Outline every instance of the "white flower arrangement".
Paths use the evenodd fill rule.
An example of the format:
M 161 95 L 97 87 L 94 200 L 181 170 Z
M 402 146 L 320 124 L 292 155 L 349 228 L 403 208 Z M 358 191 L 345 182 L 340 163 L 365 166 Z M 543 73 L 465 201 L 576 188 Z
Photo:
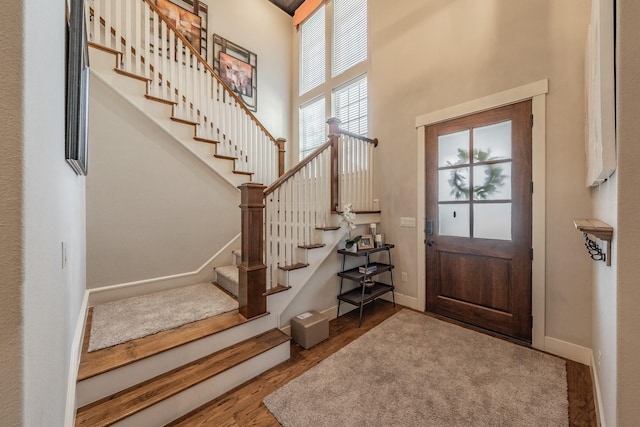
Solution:
M 348 203 L 343 206 L 343 210 L 341 214 L 340 224 L 341 228 L 345 229 L 348 233 L 349 237 L 345 242 L 345 247 L 348 249 L 352 247 L 356 243 L 360 240 L 361 236 L 356 236 L 352 238 L 351 234 L 351 230 L 355 229 L 356 227 L 355 221 L 356 215 L 352 210 L 352 203 Z

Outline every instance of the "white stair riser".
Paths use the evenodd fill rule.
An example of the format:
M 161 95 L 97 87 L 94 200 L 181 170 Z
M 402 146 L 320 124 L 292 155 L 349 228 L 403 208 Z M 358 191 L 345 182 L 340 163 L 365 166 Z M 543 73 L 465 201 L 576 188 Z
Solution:
M 111 73 L 113 70 L 116 66 L 116 57 L 114 54 L 97 49 L 92 48 L 89 50 L 90 54 L 90 65 L 91 69 L 101 71 L 110 70 Z
M 80 407 L 176 368 L 205 356 L 216 352 L 234 344 L 276 327 L 277 320 L 273 314 L 262 318 L 258 321 L 251 321 L 235 327 L 155 355 L 150 357 L 88 379 L 78 382 L 76 395 L 78 408 Z
M 290 342 L 286 342 L 220 374 L 146 409 L 137 413 L 113 425 L 123 427 L 154 427 L 166 424 L 238 386 L 248 381 L 269 369 L 289 359 L 290 355 Z

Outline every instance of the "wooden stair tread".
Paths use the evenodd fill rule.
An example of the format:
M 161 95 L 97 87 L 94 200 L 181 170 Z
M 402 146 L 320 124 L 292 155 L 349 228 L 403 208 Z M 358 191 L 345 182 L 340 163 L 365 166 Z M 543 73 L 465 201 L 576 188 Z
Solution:
M 195 126 L 199 124 L 197 122 L 186 119 L 184 119 L 177 117 L 173 116 L 169 118 L 173 121 L 184 124 Z
M 148 82 L 153 81 L 150 78 L 129 72 L 118 68 L 114 68 L 114 71 L 119 74 L 138 80 L 145 82 Z
M 328 226 L 324 227 L 316 227 L 317 230 L 327 231 L 331 231 L 340 229 L 342 227 L 338 226 Z
M 312 244 L 308 245 L 298 245 L 298 248 L 305 249 L 314 249 L 321 248 L 327 246 L 324 244 Z
M 116 50 L 97 43 L 89 41 L 88 46 L 105 52 L 110 53 L 116 56 L 120 55 L 120 52 Z
M 93 308 L 89 310 L 77 380 L 80 381 L 129 364 L 216 333 L 220 332 L 250 321 L 244 317 L 236 310 L 187 324 L 111 347 L 92 352 L 88 352 L 89 337 Z
M 220 142 L 218 141 L 206 138 L 198 137 L 197 136 L 193 138 L 196 141 L 213 144 L 217 144 Z
M 273 287 L 266 291 L 263 295 L 266 296 L 274 294 L 285 291 L 292 288 L 290 287 L 292 286 L 287 286 L 279 284 L 277 286 Z
M 237 157 L 228 156 L 216 154 L 213 156 L 216 158 L 230 160 L 237 160 Z
M 288 336 L 276 328 L 175 369 L 159 376 L 87 405 L 78 409 L 76 420 L 76 426 L 90 426 L 94 427 L 107 426 L 121 420 L 185 390 L 290 340 Z
M 233 170 L 232 172 L 235 174 L 242 175 L 246 175 L 250 176 L 254 174 L 251 172 L 243 171 Z
M 169 105 L 177 105 L 177 102 L 158 97 L 153 96 L 151 95 L 145 94 L 145 98 L 152 101 L 163 103 Z
M 309 264 L 301 263 L 297 263 L 295 264 L 282 266 L 278 266 L 278 269 L 286 271 L 290 271 L 294 270 L 308 267 Z

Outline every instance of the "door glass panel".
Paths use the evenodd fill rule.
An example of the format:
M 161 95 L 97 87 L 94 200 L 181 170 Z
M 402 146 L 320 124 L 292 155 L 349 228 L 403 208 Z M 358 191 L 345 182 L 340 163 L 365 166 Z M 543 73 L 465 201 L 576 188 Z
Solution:
M 470 237 L 470 213 L 468 204 L 439 204 L 439 235 L 444 236 Z
M 511 121 L 504 122 L 476 128 L 473 130 L 474 144 L 474 152 L 478 153 L 476 161 L 485 161 L 481 159 L 483 154 L 488 154 L 487 160 L 508 159 L 512 158 L 511 129 L 512 125 Z
M 442 167 L 460 164 L 468 164 L 469 138 L 470 132 L 471 131 L 467 130 L 446 135 L 438 136 L 438 166 Z M 465 161 L 465 152 L 467 158 Z
M 438 183 L 438 200 L 442 201 L 469 200 L 469 167 L 464 167 L 462 168 L 439 170 Z
M 493 203 L 487 204 L 484 203 L 480 204 L 474 204 L 474 237 L 479 238 L 503 240 L 512 240 L 511 225 L 511 212 L 512 208 L 511 203 Z
M 477 166 L 473 167 L 474 191 L 474 200 L 499 200 L 497 199 L 507 200 L 511 199 L 511 162 Z

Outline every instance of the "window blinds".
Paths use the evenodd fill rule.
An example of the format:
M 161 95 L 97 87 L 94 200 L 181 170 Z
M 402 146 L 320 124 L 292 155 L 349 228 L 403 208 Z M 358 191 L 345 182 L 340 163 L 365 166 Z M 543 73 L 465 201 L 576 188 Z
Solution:
M 333 94 L 334 114 L 341 122 L 340 128 L 355 133 L 362 135 L 366 135 L 368 131 L 368 125 L 367 78 L 366 75 L 346 85 L 335 90 Z
M 300 96 L 325 82 L 325 6 L 322 6 L 306 21 L 301 26 L 301 32 L 300 55 L 301 60 L 300 75 Z
M 353 66 L 367 59 L 367 0 L 334 0 L 333 34 L 332 77 L 336 76 Z
M 325 142 L 327 138 L 326 134 L 325 119 L 325 98 L 321 97 L 305 105 L 300 108 L 300 139 L 301 143 L 300 150 L 300 160 L 308 155 L 314 150 Z

